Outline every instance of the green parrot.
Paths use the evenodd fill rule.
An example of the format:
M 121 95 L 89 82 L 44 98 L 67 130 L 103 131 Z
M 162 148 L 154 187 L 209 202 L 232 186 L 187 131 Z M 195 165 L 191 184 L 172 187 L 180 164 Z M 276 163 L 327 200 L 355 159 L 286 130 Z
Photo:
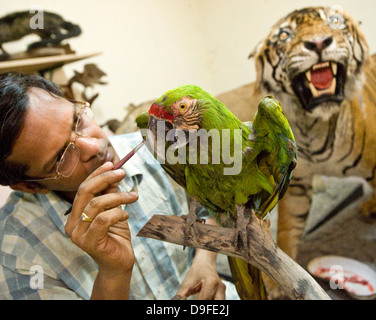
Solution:
M 196 203 L 202 204 L 215 217 L 218 224 L 224 227 L 235 227 L 236 235 L 234 242 L 237 248 L 248 253 L 248 244 L 247 227 L 251 210 L 261 219 L 274 208 L 277 202 L 284 194 L 287 188 L 297 161 L 297 149 L 293 133 L 278 101 L 268 96 L 262 99 L 252 122 L 241 122 L 217 99 L 196 85 L 185 85 L 169 91 L 154 102 L 148 111 L 138 116 L 136 122 L 140 129 L 148 128 L 147 140 L 152 144 L 151 149 L 166 171 L 188 194 L 194 201 L 190 202 L 190 210 L 186 220 L 185 237 L 186 242 L 193 226 L 193 236 L 197 237 L 196 220 Z M 231 271 L 240 299 L 268 299 L 262 279 L 261 271 L 239 258 L 228 257 Z

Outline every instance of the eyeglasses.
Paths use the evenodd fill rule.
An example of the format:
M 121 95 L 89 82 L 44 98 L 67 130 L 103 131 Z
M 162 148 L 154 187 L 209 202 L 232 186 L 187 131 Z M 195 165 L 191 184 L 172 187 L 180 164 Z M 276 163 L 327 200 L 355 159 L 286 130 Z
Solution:
M 31 179 L 27 179 L 23 181 L 41 181 L 58 179 L 60 177 L 69 177 L 73 173 L 76 168 L 80 158 L 80 151 L 75 143 L 78 136 L 82 137 L 88 135 L 89 128 L 93 117 L 93 113 L 88 102 L 80 101 L 73 101 L 75 108 L 79 108 L 77 115 L 76 122 L 74 128 L 75 137 L 68 145 L 63 152 L 59 160 L 56 164 L 56 175 L 53 177 Z

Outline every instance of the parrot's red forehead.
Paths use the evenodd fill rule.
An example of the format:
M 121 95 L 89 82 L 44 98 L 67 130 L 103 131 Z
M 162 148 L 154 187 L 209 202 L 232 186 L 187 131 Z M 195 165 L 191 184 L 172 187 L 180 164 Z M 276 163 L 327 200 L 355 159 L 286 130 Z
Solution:
M 174 118 L 174 117 L 171 111 L 166 110 L 162 105 L 157 104 L 153 103 L 149 110 L 149 116 L 151 115 L 157 118 L 165 120 L 172 122 Z

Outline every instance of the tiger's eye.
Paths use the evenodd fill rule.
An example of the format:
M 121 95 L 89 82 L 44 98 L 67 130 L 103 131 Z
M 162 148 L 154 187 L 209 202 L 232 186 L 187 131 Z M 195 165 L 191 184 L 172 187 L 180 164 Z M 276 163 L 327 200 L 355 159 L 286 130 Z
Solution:
M 331 20 L 332 25 L 335 26 L 339 26 L 340 22 L 341 21 L 337 18 L 339 17 L 333 17 Z
M 281 40 L 285 40 L 289 37 L 289 33 L 285 31 L 282 31 L 279 35 L 279 39 Z
M 330 17 L 329 18 L 329 23 L 328 23 L 331 28 L 336 29 L 344 29 L 345 27 L 344 20 L 343 16 L 339 15 L 334 15 Z

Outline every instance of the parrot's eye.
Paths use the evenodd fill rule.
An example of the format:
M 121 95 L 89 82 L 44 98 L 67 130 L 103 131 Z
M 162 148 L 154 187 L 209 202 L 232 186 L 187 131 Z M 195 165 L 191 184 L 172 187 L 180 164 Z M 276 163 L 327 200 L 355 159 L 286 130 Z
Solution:
M 179 106 L 179 107 L 181 110 L 185 110 L 187 107 L 188 106 L 184 103 L 181 103 Z

